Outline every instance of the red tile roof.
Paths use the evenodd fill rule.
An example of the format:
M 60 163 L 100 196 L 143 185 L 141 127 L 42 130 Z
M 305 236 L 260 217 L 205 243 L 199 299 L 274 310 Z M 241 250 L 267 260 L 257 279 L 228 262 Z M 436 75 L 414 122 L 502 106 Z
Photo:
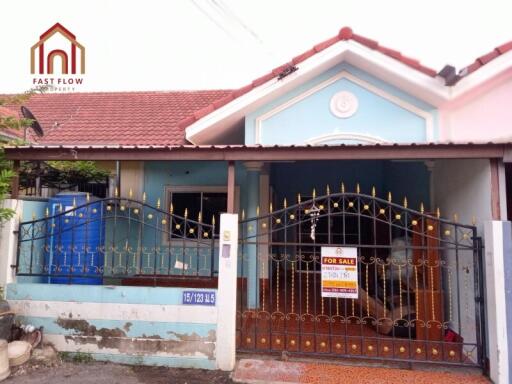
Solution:
M 466 76 L 474 72 L 498 57 L 512 50 L 512 40 L 506 43 L 499 46 L 495 48 L 490 52 L 476 59 L 473 63 L 466 67 L 461 70 L 461 76 Z
M 194 112 L 229 94 L 231 90 L 202 90 L 198 91 L 146 92 L 79 93 L 41 94 L 34 95 L 24 104 L 35 116 L 45 132 L 42 138 L 32 137 L 32 141 L 42 144 L 87 144 L 148 145 L 152 144 L 165 145 L 177 145 L 186 143 L 183 129 L 178 127 L 177 123 Z M 10 109 L 19 111 L 19 106 L 14 106 Z
M 295 57 L 289 62 L 282 65 L 274 69 L 270 72 L 253 81 L 253 82 L 228 94 L 224 97 L 198 111 L 179 122 L 179 127 L 184 129 L 198 120 L 226 104 L 268 81 L 280 75 L 283 71 L 300 63 L 340 41 L 352 40 L 369 48 L 375 50 L 396 60 L 428 76 L 433 77 L 437 76 L 437 71 L 422 65 L 418 60 L 409 57 L 402 54 L 398 51 L 382 46 L 376 41 L 354 33 L 350 27 L 343 27 L 337 35 L 318 44 L 309 50 Z

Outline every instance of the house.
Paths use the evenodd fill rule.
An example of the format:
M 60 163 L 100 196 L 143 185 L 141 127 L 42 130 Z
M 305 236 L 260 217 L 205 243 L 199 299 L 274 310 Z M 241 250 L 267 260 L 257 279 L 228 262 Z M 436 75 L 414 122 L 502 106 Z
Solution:
M 211 91 L 57 94 L 35 96 L 27 104 L 45 130 L 45 136 L 30 145 L 8 147 L 5 154 L 18 167 L 22 160 L 94 160 L 111 170 L 115 181 L 107 198 L 97 200 L 90 198 L 49 209 L 47 201 L 23 201 L 22 218 L 17 239 L 6 241 L 14 270 L 4 272 L 8 300 L 23 320 L 46 328 L 46 338 L 63 351 L 92 353 L 98 359 L 127 362 L 232 369 L 236 351 L 267 354 L 288 353 L 331 359 L 354 358 L 452 364 L 489 369 L 492 380 L 508 383 L 507 295 L 511 230 L 507 218 L 511 112 L 506 103 L 512 91 L 512 43 L 504 44 L 458 72 L 449 66 L 437 71 L 344 27 L 339 33 L 240 89 Z M 64 233 L 76 233 L 94 222 L 101 226 L 99 243 L 63 244 Z M 95 284 L 79 284 L 84 277 Z

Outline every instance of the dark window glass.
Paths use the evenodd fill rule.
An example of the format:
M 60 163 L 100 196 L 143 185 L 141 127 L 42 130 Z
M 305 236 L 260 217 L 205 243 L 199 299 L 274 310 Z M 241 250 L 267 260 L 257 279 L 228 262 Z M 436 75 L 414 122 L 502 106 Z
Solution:
M 227 208 L 227 193 L 203 193 L 203 210 L 202 208 L 203 216 L 203 221 L 208 224 L 212 224 L 212 218 L 215 217 L 215 234 L 219 234 L 220 220 L 220 213 L 226 212 Z
M 186 209 L 188 214 L 187 219 L 194 221 L 198 221 L 200 211 L 201 217 L 203 223 L 208 224 L 212 224 L 213 217 L 215 217 L 215 234 L 219 235 L 220 213 L 227 211 L 227 194 L 214 192 L 172 192 L 170 195 L 170 201 L 173 207 L 174 214 L 183 217 Z M 198 232 L 196 228 L 193 234 L 189 233 L 189 228 L 186 229 L 182 227 L 178 230 L 174 225 L 170 232 L 176 237 L 196 237 Z

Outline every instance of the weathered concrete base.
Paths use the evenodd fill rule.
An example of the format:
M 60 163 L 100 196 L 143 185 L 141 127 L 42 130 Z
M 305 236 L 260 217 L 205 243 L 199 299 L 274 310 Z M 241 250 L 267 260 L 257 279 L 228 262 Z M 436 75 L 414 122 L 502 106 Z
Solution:
M 215 307 L 193 306 L 182 305 L 182 288 L 63 285 L 43 284 L 10 284 L 7 290 L 7 298 L 20 323 L 29 324 L 43 328 L 44 341 L 53 344 L 59 352 L 80 353 L 90 354 L 93 359 L 128 364 L 157 365 L 192 368 L 216 369 L 217 311 Z

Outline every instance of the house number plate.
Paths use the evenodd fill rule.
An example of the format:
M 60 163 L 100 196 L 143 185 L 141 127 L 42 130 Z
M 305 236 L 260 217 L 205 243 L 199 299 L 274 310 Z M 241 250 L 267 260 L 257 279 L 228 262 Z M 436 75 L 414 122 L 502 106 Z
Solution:
M 182 304 L 187 305 L 196 305 L 215 306 L 216 302 L 216 291 L 184 291 L 183 293 Z

